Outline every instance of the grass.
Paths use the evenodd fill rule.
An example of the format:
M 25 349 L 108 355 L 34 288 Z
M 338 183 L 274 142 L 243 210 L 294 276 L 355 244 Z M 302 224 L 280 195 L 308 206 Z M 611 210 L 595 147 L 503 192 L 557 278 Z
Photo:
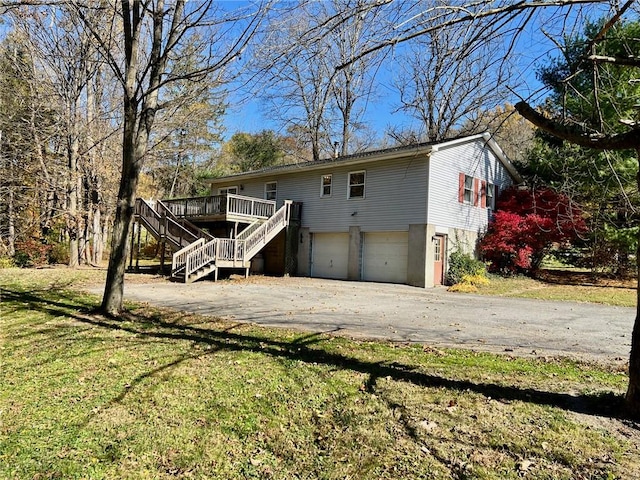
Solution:
M 624 438 L 614 432 L 625 424 L 616 419 L 627 380 L 623 371 L 558 359 L 539 361 L 423 346 L 367 342 L 244 325 L 132 304 L 121 321 L 94 314 L 99 299 L 80 290 L 104 275 L 93 271 L 0 269 L 0 478 L 17 479 L 80 478 L 100 479 L 183 478 L 365 479 L 374 478 L 512 479 L 637 478 L 640 474 L 637 437 Z
M 477 287 L 479 294 L 561 301 L 575 301 L 597 303 L 614 306 L 631 307 L 636 307 L 636 289 L 631 287 L 615 285 L 605 286 L 582 284 L 578 285 L 552 282 L 525 277 L 502 277 L 491 274 L 489 284 Z

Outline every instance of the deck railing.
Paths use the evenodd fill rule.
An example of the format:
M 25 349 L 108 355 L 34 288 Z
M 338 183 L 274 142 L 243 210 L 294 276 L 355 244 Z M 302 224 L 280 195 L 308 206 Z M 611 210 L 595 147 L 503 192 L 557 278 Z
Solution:
M 275 211 L 275 201 L 259 199 L 232 194 L 220 195 L 164 200 L 161 203 L 177 217 L 201 217 L 221 215 L 230 215 L 261 218 L 269 218 Z
M 242 262 L 245 257 L 245 242 L 241 240 L 229 239 L 218 239 L 219 243 L 217 255 L 217 259 L 224 261 Z
M 271 200 L 265 200 L 230 194 L 227 197 L 227 214 L 232 215 L 252 217 L 265 219 L 271 217 L 275 211 L 276 202 Z

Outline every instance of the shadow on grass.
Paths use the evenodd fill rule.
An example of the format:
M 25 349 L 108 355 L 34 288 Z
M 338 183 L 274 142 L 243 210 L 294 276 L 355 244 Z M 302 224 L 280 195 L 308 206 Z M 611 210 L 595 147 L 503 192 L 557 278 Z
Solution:
M 617 275 L 610 275 L 593 272 L 578 272 L 570 270 L 550 269 L 540 269 L 532 278 L 553 285 L 580 286 L 586 287 L 620 289 L 625 290 L 636 289 L 636 276 L 629 276 L 621 278 Z
M 473 392 L 503 402 L 519 401 L 555 407 L 583 414 L 620 418 L 624 413 L 624 400 L 622 396 L 611 393 L 587 394 L 574 394 L 551 392 L 542 390 L 448 378 L 423 372 L 418 367 L 401 363 L 384 361 L 378 362 L 362 360 L 351 356 L 324 350 L 319 345 L 324 339 L 323 334 L 316 333 L 300 336 L 291 341 L 283 341 L 255 334 L 237 333 L 232 331 L 244 324 L 236 324 L 217 330 L 200 327 L 201 323 L 193 324 L 166 321 L 161 313 L 143 314 L 128 312 L 117 320 L 94 313 L 95 303 L 84 294 L 75 300 L 69 291 L 23 291 L 2 289 L 1 294 L 4 301 L 14 302 L 13 311 L 24 310 L 35 310 L 54 316 L 67 316 L 85 325 L 131 333 L 139 340 L 144 338 L 167 341 L 189 341 L 195 344 L 207 346 L 207 351 L 183 355 L 173 361 L 138 376 L 113 402 L 120 402 L 135 385 L 159 372 L 173 367 L 185 361 L 221 351 L 247 351 L 269 355 L 276 358 L 326 365 L 330 367 L 358 372 L 368 377 L 363 389 L 371 393 L 375 392 L 378 379 L 385 378 L 411 383 L 417 386 Z

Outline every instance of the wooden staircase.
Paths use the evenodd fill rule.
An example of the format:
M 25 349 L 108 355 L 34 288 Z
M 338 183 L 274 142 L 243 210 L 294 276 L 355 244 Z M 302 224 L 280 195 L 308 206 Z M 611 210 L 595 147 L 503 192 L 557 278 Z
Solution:
M 190 283 L 211 274 L 217 279 L 219 268 L 244 268 L 247 275 L 253 257 L 280 232 L 289 224 L 292 201 L 286 200 L 280 209 L 275 210 L 275 202 L 229 194 L 225 196 L 200 197 L 189 199 L 149 202 L 142 199 L 137 199 L 135 214 L 138 221 L 159 241 L 165 241 L 174 251 L 172 261 L 171 278 L 185 283 Z M 216 238 L 199 228 L 185 217 L 219 219 L 222 215 L 226 220 L 242 221 L 250 225 L 233 238 Z

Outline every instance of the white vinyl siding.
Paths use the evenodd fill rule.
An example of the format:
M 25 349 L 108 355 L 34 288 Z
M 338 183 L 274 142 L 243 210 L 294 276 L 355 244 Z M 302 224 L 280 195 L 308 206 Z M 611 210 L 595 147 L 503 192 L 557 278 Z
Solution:
M 465 143 L 440 149 L 432 153 L 429 171 L 428 223 L 439 226 L 475 232 L 483 231 L 487 226 L 492 209 L 482 207 L 482 198 L 474 199 L 477 183 L 478 196 L 482 195 L 482 188 L 489 184 L 496 185 L 500 191 L 513 182 L 506 169 L 490 149 L 484 146 L 482 141 Z M 465 178 L 472 177 L 471 202 L 467 203 L 466 198 L 460 203 L 460 177 L 464 173 L 464 187 L 468 186 Z M 465 195 L 468 190 L 464 188 Z
M 427 163 L 423 157 L 371 163 L 367 164 L 366 185 L 366 198 L 349 201 L 347 197 L 348 193 L 348 174 L 356 170 L 351 166 L 328 165 L 326 169 L 283 173 L 277 176 L 271 175 L 253 179 L 241 180 L 244 187 L 242 195 L 264 198 L 264 183 L 278 180 L 278 207 L 286 198 L 302 204 L 302 227 L 307 227 L 312 232 L 347 232 L 351 226 L 359 226 L 363 232 L 370 231 L 408 231 L 408 225 L 412 223 L 426 223 L 427 191 Z M 332 196 L 322 198 L 318 193 L 320 186 L 320 176 L 332 175 Z
M 348 273 L 349 237 L 349 233 L 315 233 L 312 237 L 312 260 L 311 275 L 315 277 L 337 279 L 347 279 Z
M 307 171 L 302 163 L 299 170 L 280 172 L 267 172 L 255 178 L 238 179 L 237 184 L 243 184 L 242 195 L 264 198 L 264 187 L 267 182 L 277 182 L 278 207 L 287 199 L 302 203 L 302 227 L 309 229 L 311 233 L 348 232 L 350 227 L 357 226 L 361 232 L 408 231 L 410 224 L 430 224 L 444 228 L 456 228 L 477 232 L 486 227 L 491 209 L 459 202 L 459 177 L 461 173 L 497 186 L 497 192 L 501 191 L 512 182 L 507 171 L 482 139 L 440 148 L 428 155 L 424 154 L 382 160 L 373 162 L 364 160 L 362 165 L 342 165 L 338 162 L 329 162 L 324 166 Z M 365 198 L 348 200 L 349 173 L 365 170 Z M 331 196 L 323 197 L 319 193 L 324 175 L 331 175 Z M 225 178 L 218 183 L 213 183 L 214 191 L 224 186 Z
M 395 283 L 407 283 L 408 239 L 408 232 L 376 232 L 374 233 L 365 233 L 363 241 L 362 278 L 366 281 L 371 281 Z

